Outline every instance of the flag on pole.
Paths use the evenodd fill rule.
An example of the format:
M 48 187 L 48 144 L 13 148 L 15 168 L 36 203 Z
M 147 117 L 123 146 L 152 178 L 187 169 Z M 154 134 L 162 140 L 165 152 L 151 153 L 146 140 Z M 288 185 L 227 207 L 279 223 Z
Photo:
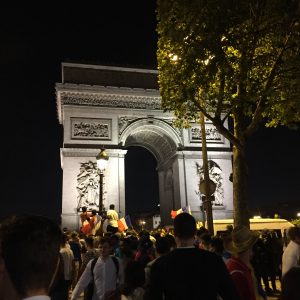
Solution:
M 125 218 L 120 218 L 118 221 L 118 228 L 120 232 L 121 230 L 121 232 L 128 229 L 128 227 L 126 223 Z
M 133 228 L 130 216 L 128 215 L 126 215 L 125 218 L 126 226 L 127 224 L 128 228 Z
M 176 211 L 172 210 L 171 213 L 171 218 L 173 219 L 179 214 L 183 212 L 183 211 L 184 210 L 180 209 Z
M 182 210 L 183 212 L 191 214 L 191 212 L 190 205 L 187 206 L 182 208 Z
M 172 210 L 171 213 L 171 218 L 174 219 L 178 214 L 183 213 L 187 213 L 191 214 L 191 210 L 189 205 L 187 206 L 182 208 L 176 211 Z

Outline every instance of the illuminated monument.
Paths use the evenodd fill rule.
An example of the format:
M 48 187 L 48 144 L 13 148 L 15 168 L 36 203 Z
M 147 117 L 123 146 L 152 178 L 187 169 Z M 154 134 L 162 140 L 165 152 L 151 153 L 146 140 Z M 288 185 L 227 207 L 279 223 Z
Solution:
M 64 137 L 61 152 L 61 164 L 63 171 L 62 212 L 62 225 L 71 228 L 78 228 L 79 224 L 78 211 L 82 206 L 86 206 L 90 209 L 99 209 L 99 175 L 96 164 L 96 156 L 101 148 L 105 148 L 109 158 L 108 165 L 105 173 L 103 187 L 103 204 L 106 209 L 112 202 L 123 217 L 126 211 L 124 159 L 128 146 L 140 146 L 145 148 L 153 154 L 157 161 L 161 218 L 163 225 L 171 224 L 170 212 L 190 205 L 192 213 L 196 219 L 202 219 L 201 200 L 198 191 L 199 180 L 203 177 L 202 170 L 201 136 L 200 127 L 197 123 L 191 123 L 191 127 L 187 129 L 178 129 L 171 124 L 174 118 L 173 113 L 164 113 L 161 107 L 157 79 L 158 71 L 152 70 L 66 63 L 62 63 L 62 82 L 56 84 L 56 92 L 58 119 L 63 126 Z M 232 170 L 230 145 L 228 141 L 216 131 L 215 127 L 207 120 L 206 125 L 206 132 L 210 173 L 210 179 L 216 182 L 215 200 L 213 204 L 213 219 L 232 218 L 232 183 L 228 180 Z

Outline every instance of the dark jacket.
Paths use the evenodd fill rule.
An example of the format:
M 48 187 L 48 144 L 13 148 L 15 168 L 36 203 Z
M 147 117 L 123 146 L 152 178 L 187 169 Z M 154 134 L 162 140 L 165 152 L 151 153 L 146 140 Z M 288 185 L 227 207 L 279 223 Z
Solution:
M 238 295 L 231 278 L 222 259 L 215 254 L 201 249 L 191 248 L 177 248 L 168 254 L 157 259 L 151 268 L 150 279 L 150 284 L 144 299 L 159 300 L 157 299 L 183 300 L 187 299 L 216 300 L 218 294 L 224 300 L 234 300 L 239 299 Z

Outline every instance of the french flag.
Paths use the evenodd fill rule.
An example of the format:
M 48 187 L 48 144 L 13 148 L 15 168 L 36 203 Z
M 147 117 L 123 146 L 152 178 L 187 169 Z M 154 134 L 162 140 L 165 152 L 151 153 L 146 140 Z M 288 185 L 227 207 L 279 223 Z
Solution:
M 171 218 L 174 219 L 178 214 L 183 213 L 187 213 L 191 214 L 191 210 L 189 204 L 188 206 L 181 208 L 180 209 L 176 211 L 172 210 L 171 213 Z
M 127 216 L 123 217 L 118 220 L 118 227 L 120 232 L 121 230 L 121 232 L 128 229 L 128 228 L 132 228 L 133 227 L 131 221 L 130 217 L 128 214 Z
M 128 229 L 128 227 L 126 223 L 125 218 L 120 218 L 118 221 L 118 227 L 119 231 L 123 232 L 124 231 Z

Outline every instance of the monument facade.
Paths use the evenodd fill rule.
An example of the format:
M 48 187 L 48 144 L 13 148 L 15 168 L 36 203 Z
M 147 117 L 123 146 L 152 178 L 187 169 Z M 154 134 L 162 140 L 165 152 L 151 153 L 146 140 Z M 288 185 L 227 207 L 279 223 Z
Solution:
M 121 217 L 126 215 L 126 201 L 131 201 L 125 199 L 125 171 L 124 160 L 128 147 L 133 146 L 143 147 L 150 151 L 156 159 L 159 182 L 159 191 L 161 218 L 162 225 L 171 224 L 171 210 L 176 210 L 189 206 L 195 218 L 201 220 L 203 213 L 201 209 L 202 201 L 199 192 L 199 182 L 203 179 L 201 141 L 201 133 L 199 124 L 191 123 L 189 129 L 177 128 L 173 126 L 174 114 L 163 112 L 161 105 L 161 100 L 158 88 L 157 78 L 158 72 L 153 70 L 66 63 L 62 63 L 62 82 L 56 84 L 56 95 L 58 119 L 63 128 L 63 146 L 61 150 L 61 164 L 63 171 L 62 210 L 62 226 L 75 229 L 79 227 L 79 221 L 78 212 L 82 206 L 86 206 L 90 209 L 99 209 L 99 175 L 96 165 L 96 156 L 101 148 L 105 148 L 109 158 L 108 165 L 105 172 L 103 189 L 104 193 L 104 207 L 108 209 L 109 204 L 114 204 Z M 232 218 L 232 184 L 229 180 L 232 169 L 230 144 L 216 129 L 210 121 L 206 120 L 206 132 L 210 177 L 216 184 L 215 199 L 213 203 L 213 219 Z

